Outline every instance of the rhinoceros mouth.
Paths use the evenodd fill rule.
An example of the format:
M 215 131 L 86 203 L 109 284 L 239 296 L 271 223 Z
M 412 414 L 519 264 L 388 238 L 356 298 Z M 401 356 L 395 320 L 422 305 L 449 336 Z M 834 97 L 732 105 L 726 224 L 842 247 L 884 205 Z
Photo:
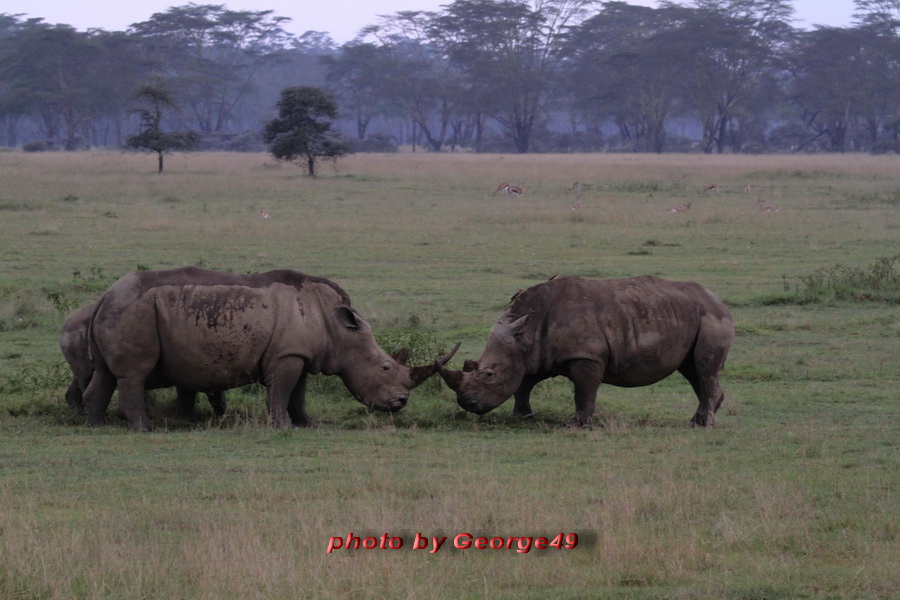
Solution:
M 408 399 L 407 397 L 398 397 L 393 399 L 381 402 L 364 403 L 372 409 L 388 412 L 397 412 L 406 406 Z
M 485 407 L 478 399 L 467 394 L 461 394 L 456 398 L 460 407 L 469 412 L 480 415 L 486 414 L 494 407 Z

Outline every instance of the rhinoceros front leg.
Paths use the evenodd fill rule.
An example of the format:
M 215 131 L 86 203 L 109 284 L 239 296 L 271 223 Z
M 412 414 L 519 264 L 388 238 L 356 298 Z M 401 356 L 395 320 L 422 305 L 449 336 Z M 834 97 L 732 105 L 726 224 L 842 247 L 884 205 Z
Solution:
M 577 360 L 569 363 L 567 376 L 573 381 L 576 411 L 575 415 L 566 426 L 573 427 L 590 427 L 592 424 L 597 392 L 603 376 L 603 368 L 597 362 L 586 360 Z
M 292 410 L 297 411 L 296 405 L 298 401 L 293 399 L 298 386 L 304 389 L 300 394 L 299 411 L 304 414 L 303 405 L 303 395 L 305 391 L 305 379 L 301 382 L 304 377 L 305 361 L 299 357 L 288 357 L 280 359 L 263 381 L 267 388 L 267 399 L 270 421 L 273 426 L 281 428 L 292 424 L 292 419 L 288 411 L 290 405 L 295 404 Z
M 514 398 L 515 402 L 512 414 L 516 416 L 520 416 L 524 418 L 532 418 L 535 414 L 530 404 L 530 395 L 535 385 L 547 378 L 535 375 L 526 375 L 514 394 Z
M 291 419 L 291 423 L 296 427 L 306 427 L 313 428 L 317 427 L 317 422 L 307 414 L 305 407 L 305 395 L 308 375 L 303 371 L 290 397 L 288 408 L 288 413 Z

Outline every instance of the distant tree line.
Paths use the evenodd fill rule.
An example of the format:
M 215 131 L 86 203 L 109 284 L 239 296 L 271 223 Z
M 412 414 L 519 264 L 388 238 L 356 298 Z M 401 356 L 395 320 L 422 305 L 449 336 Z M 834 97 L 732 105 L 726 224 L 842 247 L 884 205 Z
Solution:
M 592 0 L 455 0 L 437 12 L 407 11 L 381 17 L 351 42 L 338 47 L 325 32 L 310 32 L 294 37 L 282 29 L 287 19 L 268 11 L 233 11 L 221 5 L 190 4 L 170 8 L 120 33 L 47 24 L 41 19 L 0 13 L 0 145 L 34 150 L 121 146 L 147 123 L 147 113 L 135 109 L 136 92 L 153 82 L 169 91 L 174 109 L 163 114 L 159 130 L 195 132 L 200 149 L 262 150 L 265 125 L 276 115 L 279 94 L 287 87 L 320 87 L 337 99 L 339 129 L 353 139 L 356 151 L 389 150 L 403 144 L 432 151 L 561 152 L 609 150 L 642 152 L 899 151 L 900 137 L 900 0 L 858 0 L 852 27 L 793 28 L 790 0 L 698 0 L 660 3 L 658 8 Z

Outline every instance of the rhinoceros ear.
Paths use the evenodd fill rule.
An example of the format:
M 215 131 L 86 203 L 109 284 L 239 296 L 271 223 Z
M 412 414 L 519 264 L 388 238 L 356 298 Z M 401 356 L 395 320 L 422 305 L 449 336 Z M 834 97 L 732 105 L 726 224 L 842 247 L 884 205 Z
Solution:
M 390 356 L 397 362 L 402 365 L 406 364 L 409 358 L 410 352 L 410 348 L 403 348 Z
M 523 316 L 509 324 L 509 327 L 515 337 L 523 333 L 528 320 L 532 313 L 530 313 Z
M 363 323 L 364 323 L 357 313 L 350 308 L 345 306 L 338 306 L 336 309 L 336 314 L 339 322 L 345 327 L 349 329 L 358 330 L 363 329 Z

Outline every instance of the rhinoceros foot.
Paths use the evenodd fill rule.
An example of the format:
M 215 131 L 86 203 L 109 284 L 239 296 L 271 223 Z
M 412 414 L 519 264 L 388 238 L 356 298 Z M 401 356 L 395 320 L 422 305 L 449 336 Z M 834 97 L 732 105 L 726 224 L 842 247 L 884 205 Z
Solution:
M 308 428 L 313 429 L 317 428 L 319 424 L 316 420 L 311 417 L 306 417 L 306 418 L 293 421 L 292 425 L 297 428 Z
M 713 427 L 715 424 L 715 419 L 714 415 L 703 415 L 698 412 L 697 411 L 690 421 L 690 424 L 693 428 L 694 426 L 705 427 Z
M 576 415 L 576 416 L 569 420 L 566 425 L 567 428 L 583 428 L 592 429 L 593 421 L 592 417 L 583 418 Z

